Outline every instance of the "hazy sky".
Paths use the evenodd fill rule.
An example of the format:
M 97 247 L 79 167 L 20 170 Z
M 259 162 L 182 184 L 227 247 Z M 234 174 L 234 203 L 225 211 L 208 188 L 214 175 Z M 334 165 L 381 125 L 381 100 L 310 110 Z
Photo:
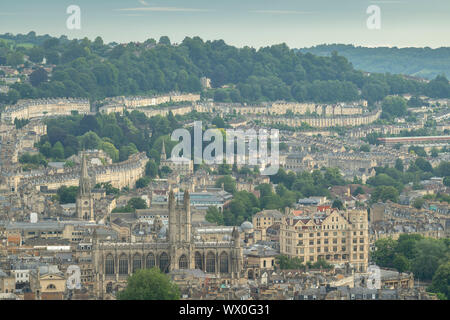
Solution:
M 370 46 L 391 46 L 404 47 L 408 46 L 433 47 L 450 46 L 450 0 L 394 0 L 390 1 L 346 0 L 140 0 L 0 0 L 0 33 L 27 33 L 32 30 L 39 34 L 49 34 L 55 36 L 66 35 L 70 38 L 82 38 L 86 36 L 92 39 L 99 35 L 107 42 L 143 41 L 149 38 L 159 39 L 160 35 L 168 35 L 173 42 L 180 42 L 186 36 L 199 36 L 205 40 L 224 39 L 227 43 L 241 47 L 245 45 L 256 47 L 285 42 L 291 47 L 305 47 L 325 43 L 340 43 Z M 68 5 L 78 5 L 81 9 L 81 30 L 68 30 L 65 22 L 69 16 L 66 12 Z M 381 10 L 381 30 L 368 30 L 366 23 L 369 16 L 366 11 L 370 5 L 378 5 Z

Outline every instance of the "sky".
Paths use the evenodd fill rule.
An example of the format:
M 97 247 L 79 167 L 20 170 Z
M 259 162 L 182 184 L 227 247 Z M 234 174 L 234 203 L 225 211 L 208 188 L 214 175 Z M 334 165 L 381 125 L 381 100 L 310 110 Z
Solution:
M 383 0 L 378 1 L 362 0 L 68 0 L 0 0 L 0 33 L 25 34 L 33 30 L 38 34 L 49 34 L 53 36 L 67 35 L 70 39 L 87 37 L 91 39 L 100 36 L 107 42 L 117 42 L 144 41 L 150 38 L 158 40 L 160 36 L 166 35 L 175 43 L 180 42 L 186 37 L 198 36 L 205 40 L 214 40 L 223 39 L 226 43 L 240 47 L 248 45 L 257 48 L 283 42 L 294 48 L 300 48 L 323 44 L 340 43 L 374 47 L 380 46 L 399 47 L 437 47 L 450 46 L 450 0 Z M 81 28 L 73 30 L 67 28 L 66 22 L 70 15 L 66 12 L 69 5 L 77 5 L 80 9 Z M 380 10 L 380 29 L 368 29 L 367 22 L 374 12 L 367 13 L 369 6 L 377 6 Z

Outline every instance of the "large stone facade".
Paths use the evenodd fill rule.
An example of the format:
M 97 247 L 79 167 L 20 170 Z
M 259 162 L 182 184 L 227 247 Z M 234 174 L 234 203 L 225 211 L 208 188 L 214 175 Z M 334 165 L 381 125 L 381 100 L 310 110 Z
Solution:
M 109 182 L 113 187 L 121 189 L 125 187 L 134 188 L 136 181 L 145 175 L 145 167 L 148 159 L 145 153 L 132 154 L 126 161 L 125 161 L 104 166 L 93 166 L 89 168 L 89 174 L 92 184 L 105 183 Z M 65 169 L 63 173 L 50 174 L 46 173 L 28 177 L 24 175 L 20 181 L 20 185 L 30 185 L 38 189 L 45 187 L 50 190 L 56 190 L 63 185 L 68 186 L 78 186 L 80 177 L 80 169 L 75 167 L 76 168 Z M 14 188 L 14 186 L 9 187 Z
M 187 191 L 184 196 L 182 205 L 177 204 L 172 190 L 169 195 L 169 223 L 168 228 L 162 224 L 155 223 L 157 236 L 151 241 L 138 243 L 128 242 L 98 242 L 94 237 L 93 254 L 93 260 L 96 277 L 96 295 L 101 298 L 125 286 L 127 277 L 139 269 L 157 267 L 162 271 L 167 273 L 176 270 L 200 269 L 213 278 L 220 278 L 223 282 L 231 283 L 240 279 L 243 268 L 243 252 L 240 242 L 240 236 L 238 230 L 234 228 L 231 235 L 227 237 L 222 237 L 223 241 L 208 241 L 193 229 L 191 224 L 190 197 Z
M 368 222 L 368 215 L 366 210 L 349 210 L 344 212 L 334 211 L 324 214 L 320 213 L 296 216 L 293 215 L 283 218 L 280 229 L 280 253 L 294 257 L 298 257 L 304 264 L 308 261 L 313 263 L 319 260 L 323 260 L 333 264 L 341 265 L 349 262 L 357 271 L 366 272 L 368 265 L 369 245 Z
M 71 115 L 72 111 L 76 111 L 81 114 L 86 114 L 90 112 L 90 104 L 88 99 L 80 99 L 68 98 L 66 99 L 47 99 L 25 100 L 21 100 L 15 105 L 7 106 L 1 116 L 2 121 L 9 122 L 14 122 L 15 119 L 24 119 L 41 118 L 47 116 L 60 116 Z

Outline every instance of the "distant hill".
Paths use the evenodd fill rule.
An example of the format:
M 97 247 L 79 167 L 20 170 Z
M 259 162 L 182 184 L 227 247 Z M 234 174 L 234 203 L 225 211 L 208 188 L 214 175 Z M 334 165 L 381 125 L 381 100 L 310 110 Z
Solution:
M 333 51 L 337 51 L 340 55 L 345 57 L 353 64 L 356 69 L 372 72 L 399 74 L 409 75 L 428 79 L 432 79 L 441 74 L 445 74 L 448 78 L 450 75 L 450 47 L 444 47 L 436 49 L 426 48 L 396 48 L 380 47 L 376 48 L 358 47 L 352 45 L 333 44 L 329 45 L 321 45 L 309 48 L 298 49 L 304 53 L 309 52 L 316 55 L 325 56 L 330 56 Z

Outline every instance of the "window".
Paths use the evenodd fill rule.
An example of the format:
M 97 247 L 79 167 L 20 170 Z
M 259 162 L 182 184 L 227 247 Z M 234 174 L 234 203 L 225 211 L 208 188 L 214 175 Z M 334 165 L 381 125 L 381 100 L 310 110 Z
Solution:
M 219 263 L 220 261 L 220 273 L 228 273 L 228 255 L 226 252 L 222 252 L 220 256 Z M 266 260 L 264 260 L 264 267 L 266 267 Z
M 142 260 L 140 254 L 136 253 L 133 257 L 133 259 L 132 272 L 134 273 L 138 270 L 142 268 L 141 263 L 142 265 Z
M 128 259 L 126 255 L 124 254 L 122 254 L 119 259 L 119 274 L 122 275 L 128 274 Z
M 195 268 L 198 269 L 203 270 L 203 257 L 201 253 L 197 252 L 195 254 Z
M 105 274 L 108 275 L 113 275 L 114 273 L 114 259 L 112 255 L 110 254 L 109 254 L 106 259 L 105 264 Z
M 214 253 L 210 252 L 207 254 L 206 263 L 206 272 L 211 273 L 215 273 L 215 257 Z
M 159 265 L 161 272 L 168 273 L 169 271 L 169 263 L 170 265 L 169 259 L 169 255 L 168 257 L 167 253 L 163 252 L 160 256 L 160 261 Z
M 182 255 L 179 259 L 179 269 L 188 269 L 188 262 L 186 256 L 187 255 Z
M 146 262 L 146 268 L 148 268 L 149 269 L 154 267 L 155 265 L 155 258 L 153 254 L 154 253 L 150 253 L 147 255 Z

